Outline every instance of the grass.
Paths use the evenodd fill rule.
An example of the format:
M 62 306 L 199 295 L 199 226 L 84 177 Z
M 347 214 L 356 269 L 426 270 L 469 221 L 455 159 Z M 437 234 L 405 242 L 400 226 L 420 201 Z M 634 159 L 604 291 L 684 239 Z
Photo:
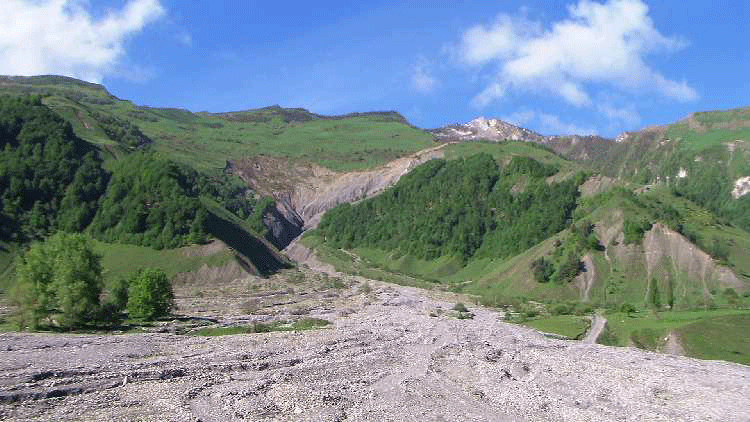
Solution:
M 632 344 L 648 350 L 655 350 L 663 346 L 663 340 L 670 331 L 676 331 L 689 356 L 707 359 L 721 359 L 741 363 L 750 364 L 750 335 L 746 332 L 750 322 L 750 311 L 739 309 L 718 309 L 716 310 L 690 311 L 677 311 L 656 313 L 645 311 L 630 315 L 618 312 L 607 315 L 609 331 L 617 338 L 612 345 L 625 346 Z
M 156 149 L 165 152 L 175 159 L 191 165 L 200 170 L 213 170 L 223 168 L 227 159 L 238 158 L 262 154 L 299 159 L 311 162 L 339 171 L 346 171 L 372 168 L 397 158 L 433 145 L 431 135 L 398 122 L 384 122 L 372 117 L 356 117 L 340 120 L 318 120 L 301 123 L 255 122 L 251 123 L 231 122 L 212 116 L 199 116 L 195 122 L 186 124 L 162 118 L 155 122 L 138 122 L 144 132 L 154 139 Z
M 15 276 L 14 263 L 16 256 L 16 247 L 12 244 L 0 241 L 0 294 L 5 293 L 12 284 Z
M 311 249 L 315 250 L 317 256 L 320 260 L 333 266 L 337 271 L 349 274 L 362 276 L 371 279 L 389 282 L 395 284 L 425 288 L 431 288 L 435 284 L 417 277 L 413 277 L 408 275 L 390 271 L 386 269 L 378 267 L 361 259 L 357 259 L 341 250 L 333 248 L 325 244 L 320 236 L 313 230 L 305 233 L 301 241 L 303 245 Z
M 330 325 L 329 321 L 317 318 L 304 318 L 292 323 L 284 321 L 275 322 L 270 324 L 256 323 L 252 325 L 208 328 L 203 328 L 192 331 L 188 334 L 198 336 L 216 336 L 245 334 L 262 333 L 280 331 L 302 331 L 320 328 Z
M 493 156 L 498 163 L 502 165 L 509 161 L 514 156 L 527 156 L 545 164 L 557 166 L 561 175 L 572 171 L 581 169 L 581 165 L 568 160 L 543 147 L 531 142 L 511 141 L 503 142 L 472 142 L 452 144 L 445 148 L 445 159 L 465 158 L 478 153 L 487 153 Z
M 168 250 L 156 250 L 146 247 L 131 245 L 106 243 L 94 240 L 94 250 L 103 256 L 102 263 L 106 283 L 122 277 L 127 277 L 139 268 L 156 267 L 163 269 L 170 278 L 179 272 L 189 272 L 198 270 L 202 266 L 217 267 L 226 265 L 233 260 L 233 254 L 226 249 L 218 253 L 207 256 L 190 256 L 189 252 L 197 247 L 194 246 Z
M 747 331 L 750 326 L 750 313 L 745 314 L 720 316 L 688 324 L 677 329 L 677 333 L 688 355 L 703 359 L 724 360 L 750 365 L 750 336 Z
M 738 129 L 734 130 L 730 129 L 722 129 L 712 128 L 706 131 L 697 131 L 689 128 L 686 123 L 679 123 L 670 126 L 667 132 L 667 137 L 671 139 L 681 138 L 686 148 L 695 151 L 700 151 L 720 143 L 728 142 L 736 140 L 750 140 L 750 129 L 746 128 Z
M 60 78 L 34 78 L 32 82 L 28 80 L 5 84 L 0 89 L 1 93 L 22 94 L 40 93 L 46 95 L 44 102 L 71 123 L 76 133 L 82 138 L 94 144 L 108 147 L 117 146 L 116 142 L 108 137 L 94 115 L 113 116 L 136 125 L 153 141 L 153 148 L 178 161 L 202 171 L 215 172 L 224 169 L 227 160 L 263 154 L 309 161 L 339 171 L 346 171 L 373 168 L 400 157 L 434 145 L 432 135 L 408 125 L 398 113 L 375 113 L 327 118 L 299 109 L 284 109 L 277 107 L 222 114 L 194 113 L 186 110 L 139 107 L 130 102 L 114 98 L 101 86 Z
M 570 339 L 582 339 L 590 325 L 590 320 L 581 316 L 567 315 L 559 315 L 544 318 L 529 320 L 521 324 L 538 330 L 544 332 L 562 335 Z

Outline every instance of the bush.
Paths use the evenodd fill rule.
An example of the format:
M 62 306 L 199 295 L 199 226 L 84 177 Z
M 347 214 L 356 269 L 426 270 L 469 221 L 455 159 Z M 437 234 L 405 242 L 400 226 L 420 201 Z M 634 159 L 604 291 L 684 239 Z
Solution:
M 151 320 L 168 315 L 174 308 L 174 297 L 171 285 L 165 272 L 160 269 L 145 269 L 136 273 L 133 279 L 129 282 L 127 307 L 130 318 L 147 320 Z
M 643 220 L 639 221 L 635 221 L 627 218 L 624 222 L 623 232 L 624 230 L 624 243 L 627 245 L 635 244 L 639 244 L 642 242 L 645 232 L 651 229 L 652 225 L 650 222 Z
M 552 315 L 568 315 L 572 314 L 575 308 L 575 305 L 571 304 L 558 304 L 553 307 L 551 311 Z
M 454 305 L 453 310 L 460 312 L 469 312 L 465 305 L 463 303 L 459 302 Z
M 100 307 L 99 296 L 102 290 L 101 257 L 94 253 L 90 240 L 84 235 L 60 232 L 41 243 L 33 244 L 21 258 L 17 271 L 17 279 L 13 294 L 14 301 L 20 308 L 19 327 L 36 329 L 42 321 L 46 320 L 47 324 L 69 329 L 96 322 Z
M 113 309 L 118 312 L 122 312 L 127 308 L 128 300 L 128 289 L 129 281 L 124 278 L 120 278 L 107 287 L 108 296 L 107 303 L 111 304 Z
M 633 313 L 637 312 L 637 310 L 632 304 L 628 303 L 623 303 L 621 306 L 620 311 L 629 315 Z
M 575 315 L 580 316 L 591 314 L 594 312 L 594 308 L 592 305 L 588 304 L 578 304 L 577 306 L 576 304 L 574 311 Z
M 533 272 L 535 281 L 542 283 L 548 282 L 551 276 L 554 272 L 554 267 L 553 263 L 547 260 L 543 257 L 539 257 L 530 264 L 530 268 Z

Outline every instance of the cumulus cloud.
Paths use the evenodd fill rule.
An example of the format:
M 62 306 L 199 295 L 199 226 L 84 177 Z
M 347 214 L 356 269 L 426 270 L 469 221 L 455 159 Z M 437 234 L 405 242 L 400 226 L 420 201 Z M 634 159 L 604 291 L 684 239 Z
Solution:
M 61 74 L 99 83 L 105 75 L 120 71 L 116 67 L 125 56 L 125 44 L 128 38 L 138 33 L 146 26 L 164 15 L 165 11 L 158 0 L 130 0 L 121 10 L 111 11 L 100 18 L 93 17 L 86 8 L 88 2 L 81 0 L 1 0 L 0 22 L 0 74 L 20 75 Z
M 430 63 L 425 57 L 421 56 L 417 58 L 417 62 L 412 66 L 411 73 L 411 80 L 412 86 L 417 92 L 426 94 L 434 92 L 440 82 L 432 74 Z
M 699 95 L 687 82 L 670 80 L 646 63 L 646 57 L 651 54 L 677 51 L 688 45 L 682 38 L 665 36 L 658 31 L 648 14 L 648 7 L 640 0 L 610 0 L 604 3 L 583 0 L 568 7 L 568 17 L 545 28 L 541 23 L 531 21 L 524 16 L 500 15 L 493 24 L 474 26 L 466 31 L 457 50 L 461 61 L 471 67 L 492 68 L 493 82 L 473 99 L 475 105 L 486 105 L 512 91 L 553 94 L 578 107 L 592 106 L 591 91 L 594 87 L 616 89 L 626 92 L 645 93 L 657 93 L 665 97 L 681 101 L 695 100 Z

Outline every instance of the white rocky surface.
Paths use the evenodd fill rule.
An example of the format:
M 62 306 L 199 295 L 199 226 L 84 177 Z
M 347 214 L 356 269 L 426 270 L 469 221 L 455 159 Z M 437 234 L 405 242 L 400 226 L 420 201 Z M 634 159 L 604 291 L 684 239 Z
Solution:
M 420 290 L 370 281 L 371 290 L 354 285 L 341 295 L 347 301 L 339 311 L 327 314 L 333 327 L 312 331 L 238 335 L 208 338 L 160 333 L 121 335 L 63 335 L 7 333 L 0 335 L 0 420 L 92 420 L 227 421 L 236 420 L 365 421 L 406 420 L 455 421 L 750 421 L 750 367 L 726 362 L 715 362 L 548 338 L 530 329 L 502 322 L 502 313 L 470 306 L 474 319 L 458 320 L 450 309 L 455 302 L 440 300 Z
M 735 181 L 735 185 L 731 195 L 736 199 L 738 199 L 750 193 L 750 176 L 741 178 Z

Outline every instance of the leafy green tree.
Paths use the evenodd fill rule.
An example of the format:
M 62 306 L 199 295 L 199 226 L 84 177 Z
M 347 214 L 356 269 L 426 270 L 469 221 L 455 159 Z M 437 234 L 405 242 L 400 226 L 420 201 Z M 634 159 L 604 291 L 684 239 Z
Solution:
M 70 124 L 42 104 L 40 97 L 16 97 L 0 96 L 0 218 L 4 223 L 0 228 L 0 237 L 6 239 L 23 243 L 33 240 L 40 240 L 58 228 L 71 231 L 78 231 L 88 225 L 92 218 L 109 177 L 93 146 L 75 136 Z
M 17 279 L 13 294 L 14 301 L 21 307 L 20 322 L 21 328 L 36 329 L 43 320 L 48 324 L 68 329 L 96 322 L 98 312 L 100 307 L 99 296 L 102 290 L 101 257 L 94 252 L 89 238 L 83 235 L 60 232 L 43 242 L 33 244 L 21 258 L 17 270 Z
M 532 262 L 530 265 L 535 281 L 542 283 L 550 281 L 550 278 L 554 272 L 554 267 L 553 263 L 543 257 L 540 257 Z
M 129 316 L 133 318 L 148 320 L 152 320 L 169 314 L 175 308 L 173 290 L 166 274 L 162 269 L 146 269 L 137 272 L 129 284 L 127 305 Z
M 658 282 L 656 278 L 652 278 L 650 282 L 650 291 L 649 289 L 650 297 L 650 301 L 653 306 L 658 309 L 661 307 L 661 296 L 659 291 Z

